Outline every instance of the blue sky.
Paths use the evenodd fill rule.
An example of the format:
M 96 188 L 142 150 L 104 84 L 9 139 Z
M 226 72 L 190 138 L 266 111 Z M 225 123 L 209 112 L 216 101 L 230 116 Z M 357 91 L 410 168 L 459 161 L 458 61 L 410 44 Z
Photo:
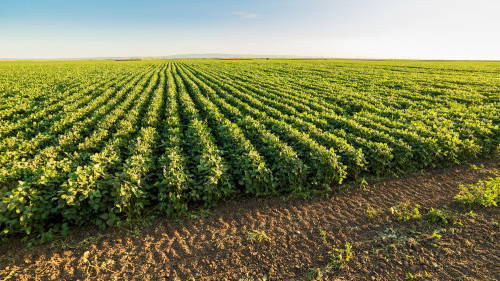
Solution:
M 185 0 L 181 1 L 159 0 L 88 0 L 84 1 L 42 0 L 0 0 L 0 58 L 47 58 L 117 56 L 157 56 L 192 53 L 218 53 L 284 55 L 367 58 L 466 59 L 500 59 L 500 1 L 496 0 L 258 0 L 251 1 L 241 0 Z

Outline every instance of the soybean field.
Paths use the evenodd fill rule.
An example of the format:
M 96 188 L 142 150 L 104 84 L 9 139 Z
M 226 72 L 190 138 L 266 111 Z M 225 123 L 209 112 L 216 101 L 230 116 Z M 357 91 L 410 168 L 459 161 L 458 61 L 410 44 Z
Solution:
M 498 157 L 500 137 L 500 62 L 361 60 L 243 60 L 188 59 L 184 60 L 92 61 L 26 61 L 0 62 L 0 236 L 23 235 L 51 235 L 85 223 L 104 227 L 154 214 L 180 215 L 197 206 L 207 206 L 242 195 L 253 196 L 269 196 L 283 194 L 301 195 L 338 189 L 347 183 L 362 183 L 369 178 L 401 175 L 438 167 L 450 166 L 478 159 Z

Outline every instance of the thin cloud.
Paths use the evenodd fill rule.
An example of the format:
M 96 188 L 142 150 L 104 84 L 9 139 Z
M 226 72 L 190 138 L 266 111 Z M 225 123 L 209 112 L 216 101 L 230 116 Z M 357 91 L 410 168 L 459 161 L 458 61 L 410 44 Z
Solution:
M 234 13 L 233 14 L 233 15 L 244 19 L 253 18 L 257 17 L 257 14 L 253 13 L 243 12 L 236 12 Z

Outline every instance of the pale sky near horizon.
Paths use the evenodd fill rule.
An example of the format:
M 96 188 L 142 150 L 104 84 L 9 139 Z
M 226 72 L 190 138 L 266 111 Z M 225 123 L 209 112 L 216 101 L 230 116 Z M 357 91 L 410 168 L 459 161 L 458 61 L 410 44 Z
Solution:
M 0 58 L 67 58 L 141 56 L 165 56 L 178 54 L 213 53 L 361 58 L 461 59 L 481 59 L 500 60 L 500 0 L 263 0 L 212 0 L 208 1 L 194 0 L 172 1 L 168 0 L 98 0 L 75 1 L 51 0 L 0 0 Z

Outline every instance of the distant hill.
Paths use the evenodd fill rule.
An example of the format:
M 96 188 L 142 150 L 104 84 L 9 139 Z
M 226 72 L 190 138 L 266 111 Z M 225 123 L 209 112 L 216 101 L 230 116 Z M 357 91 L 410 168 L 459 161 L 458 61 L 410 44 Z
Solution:
M 92 57 L 70 58 L 0 58 L 0 60 L 99 60 L 116 59 L 120 60 L 129 59 L 186 59 L 219 58 L 312 58 L 308 56 L 299 56 L 277 55 L 263 55 L 241 54 L 215 54 L 182 54 L 163 56 L 143 56 L 121 57 Z
M 243 54 L 235 54 L 213 53 L 207 53 L 205 54 L 180 54 L 164 56 L 142 56 L 120 57 L 92 57 L 70 58 L 0 58 L 0 60 L 84 60 L 88 59 L 92 60 L 107 59 L 117 59 L 121 60 L 128 59 L 172 59 L 195 58 L 313 58 L 309 56 L 302 56 L 280 55 L 265 55 Z
M 300 56 L 278 55 L 265 55 L 243 54 L 227 54 L 219 53 L 221 54 L 213 53 L 214 54 L 209 53 L 207 54 L 184 54 L 174 55 L 163 57 L 166 58 L 301 58 L 301 56 Z

